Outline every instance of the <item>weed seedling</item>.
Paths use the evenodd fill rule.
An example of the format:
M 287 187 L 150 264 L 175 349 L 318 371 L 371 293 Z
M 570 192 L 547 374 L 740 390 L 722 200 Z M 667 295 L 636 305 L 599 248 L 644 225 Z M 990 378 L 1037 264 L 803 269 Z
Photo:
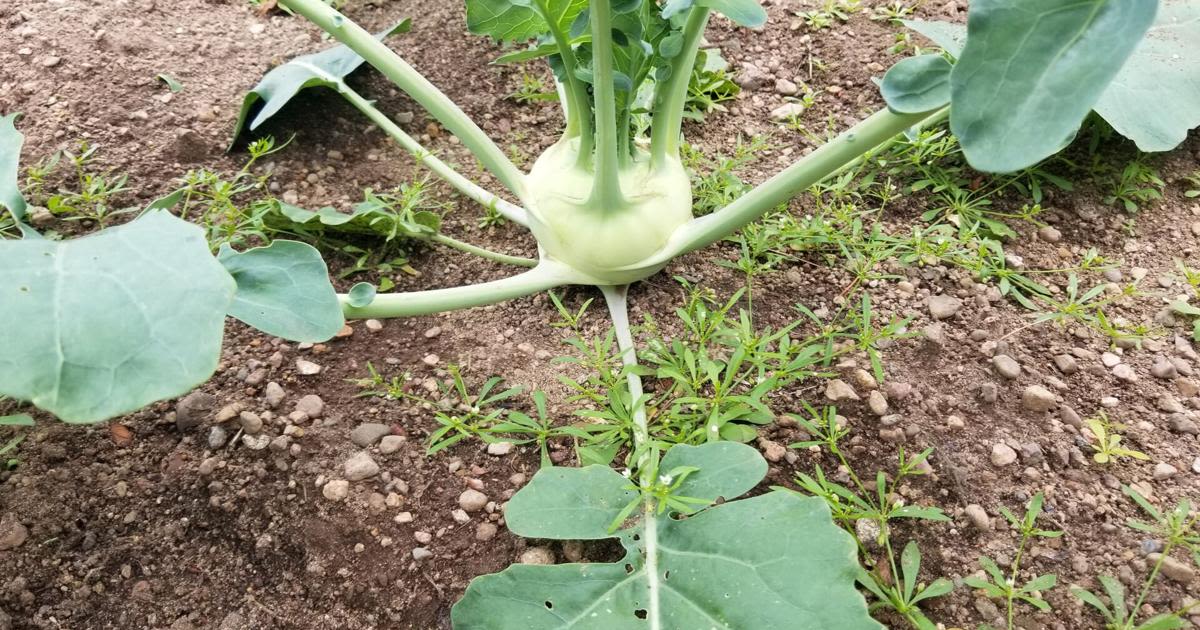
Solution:
M 1100 613 L 1105 621 L 1105 630 L 1168 630 L 1191 627 L 1185 618 L 1192 610 L 1200 606 L 1200 602 L 1194 602 L 1181 609 L 1157 615 L 1138 624 L 1137 618 L 1142 606 L 1161 573 L 1162 567 L 1173 551 L 1183 549 L 1191 555 L 1194 562 L 1200 566 L 1200 531 L 1196 528 L 1200 520 L 1200 515 L 1193 513 L 1191 502 L 1182 499 L 1170 512 L 1162 513 L 1139 493 L 1129 486 L 1123 486 L 1123 490 L 1154 522 L 1148 523 L 1132 519 L 1126 521 L 1129 527 L 1152 535 L 1163 543 L 1162 551 L 1152 558 L 1153 568 L 1143 583 L 1137 598 L 1131 606 L 1127 606 L 1125 587 L 1119 580 L 1103 574 L 1097 578 L 1108 597 L 1107 603 L 1096 593 L 1078 586 L 1071 586 L 1071 594 Z
M 1014 602 L 1024 602 L 1043 612 L 1050 611 L 1050 605 L 1041 597 L 1041 593 L 1055 587 L 1058 577 L 1053 574 L 1037 575 L 1022 585 L 1018 585 L 1019 574 L 1024 553 L 1030 540 L 1037 538 L 1056 538 L 1062 536 L 1062 531 L 1044 530 L 1036 527 L 1036 520 L 1041 513 L 1044 500 L 1043 494 L 1039 493 L 1030 500 L 1024 516 L 1019 518 L 1003 506 L 999 510 L 1011 526 L 1019 532 L 1020 540 L 1017 552 L 1006 576 L 991 557 L 981 556 L 979 562 L 986 572 L 985 577 L 969 576 L 963 580 L 968 586 L 982 590 L 987 597 L 1005 602 L 1007 630 L 1014 630 Z
M 1149 460 L 1149 456 L 1141 452 L 1121 446 L 1124 436 L 1117 432 L 1123 429 L 1123 425 L 1110 422 L 1106 413 L 1102 409 L 1097 416 L 1088 419 L 1084 422 L 1093 438 L 1089 445 L 1094 451 L 1093 458 L 1097 463 L 1106 464 L 1116 459 L 1127 457 L 1140 460 Z

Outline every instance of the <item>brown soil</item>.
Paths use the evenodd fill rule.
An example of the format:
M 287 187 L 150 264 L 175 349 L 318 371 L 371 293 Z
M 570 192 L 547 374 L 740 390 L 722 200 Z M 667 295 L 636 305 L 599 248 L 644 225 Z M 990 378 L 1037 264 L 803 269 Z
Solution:
M 537 469 L 537 455 L 524 449 L 496 458 L 472 441 L 427 458 L 423 442 L 436 425 L 427 409 L 355 395 L 368 361 L 390 376 L 408 371 L 419 379 L 443 378 L 447 364 L 467 365 L 476 383 L 490 373 L 565 401 L 553 356 L 566 354 L 549 300 L 541 296 L 483 309 L 387 323 L 380 333 L 355 323 L 353 336 L 312 348 L 298 348 L 230 324 L 222 368 L 201 390 L 214 396 L 214 409 L 237 402 L 265 417 L 270 435 L 282 435 L 296 401 L 315 393 L 327 404 L 324 418 L 300 423 L 291 449 L 251 451 L 236 440 L 214 451 L 208 444 L 211 416 L 180 430 L 174 402 L 157 405 L 107 426 L 67 426 L 44 416 L 17 452 L 21 464 L 0 476 L 0 535 L 18 521 L 29 531 L 25 543 L 0 553 L 0 608 L 14 628 L 296 628 L 449 628 L 449 610 L 473 577 L 507 567 L 528 544 L 504 531 L 499 510 L 485 510 L 461 525 L 451 515 L 468 483 L 502 503 Z M 1027 323 L 1027 313 L 956 269 L 896 269 L 913 288 L 882 280 L 869 289 L 880 317 L 914 316 L 913 331 L 931 324 L 927 298 L 942 293 L 964 298 L 962 312 L 942 324 L 943 344 L 915 338 L 891 345 L 885 356 L 891 402 L 910 452 L 934 446 L 933 473 L 900 489 L 906 501 L 943 506 L 955 523 L 899 529 L 896 540 L 916 539 L 925 551 L 925 576 L 960 578 L 978 570 L 977 555 L 988 554 L 1004 564 L 1015 551 L 1015 538 L 999 524 L 998 505 L 1015 510 L 1034 492 L 1046 492 L 1048 521 L 1068 535 L 1032 548 L 1026 567 L 1089 587 L 1098 573 L 1140 579 L 1147 569 L 1139 535 L 1123 525 L 1136 512 L 1118 485 L 1138 482 L 1160 506 L 1200 496 L 1200 439 L 1172 430 L 1158 400 L 1169 393 L 1191 409 L 1200 409 L 1198 359 L 1182 324 L 1123 354 L 1139 380 L 1124 384 L 1099 362 L 1109 340 L 1083 330 L 1042 325 L 994 343 Z M 274 12 L 265 17 L 240 0 L 19 0 L 0 6 L 0 113 L 24 111 L 25 165 L 84 139 L 100 147 L 101 161 L 139 187 L 129 203 L 157 197 L 190 168 L 236 171 L 246 156 L 224 153 L 243 93 L 274 63 L 323 45 L 318 31 L 302 20 Z M 799 77 L 825 92 L 803 120 L 812 130 L 842 129 L 880 104 L 869 78 L 891 62 L 895 28 L 860 15 L 819 33 L 789 28 L 800 2 L 777 0 L 767 29 L 750 33 L 716 19 L 708 36 L 743 73 L 752 62 L 770 79 L 703 125 L 688 125 L 688 138 L 708 154 L 728 153 L 739 135 L 766 135 L 771 144 L 745 176 L 760 182 L 813 144 L 800 134 L 769 122 L 767 114 L 783 102 L 774 79 Z M 1102 192 L 1086 187 L 1052 197 L 1046 219 L 1063 233 L 1061 243 L 1044 243 L 1028 228 L 1008 246 L 1032 268 L 1051 268 L 1091 247 L 1120 262 L 1127 279 L 1134 267 L 1146 268 L 1145 295 L 1119 314 L 1147 322 L 1185 285 L 1169 279 L 1177 257 L 1199 268 L 1193 224 L 1200 206 L 1183 198 L 1177 180 L 1199 167 L 1200 140 L 1194 135 L 1183 148 L 1156 161 L 1169 184 L 1165 198 L 1139 215 L 1134 237 L 1120 231 L 1126 215 L 1102 203 Z M 528 160 L 555 139 L 561 121 L 555 105 L 518 105 L 504 97 L 519 85 L 520 70 L 488 65 L 496 47 L 465 32 L 462 3 L 438 0 L 351 3 L 346 12 L 375 30 L 405 15 L 415 18 L 415 32 L 392 43 L 498 140 Z M 366 186 L 382 190 L 421 176 L 410 160 L 332 93 L 300 97 L 263 131 L 297 139 L 271 161 L 281 192 L 295 194 L 300 205 L 348 207 Z M 1080 431 L 1058 417 L 1022 410 L 1021 391 L 1032 384 L 1045 385 L 1086 418 L 1115 396 L 1110 414 L 1128 424 L 1129 441 L 1153 460 L 1100 467 L 1087 461 Z M 779 326 L 795 318 L 792 305 L 833 308 L 850 275 L 808 260 L 759 280 L 755 311 L 761 325 Z M 737 252 L 722 244 L 680 260 L 633 291 L 635 322 L 647 313 L 669 329 L 684 292 L 669 278 L 680 274 L 729 295 L 740 286 L 741 276 L 714 263 Z M 343 461 L 357 451 L 348 434 L 361 422 L 382 422 L 409 439 L 397 453 L 373 455 L 385 474 L 353 485 L 344 503 L 324 499 L 319 483 L 341 476 Z M 400 288 L 449 286 L 501 277 L 509 271 L 455 252 L 419 250 L 411 258 L 420 276 L 398 275 Z M 476 208 L 444 191 L 452 234 L 509 253 L 533 255 L 536 244 L 514 226 L 478 229 Z M 898 449 L 863 403 L 840 407 L 853 426 L 852 461 L 862 472 L 888 466 Z M 994 618 L 989 606 L 964 587 L 926 607 L 931 619 L 969 628 Z M 1060 587 L 1048 595 L 1056 614 L 1022 616 L 1022 628 L 1096 629 L 1101 623 Z M 470 156 L 419 114 L 407 128 L 453 162 L 472 165 Z M 377 76 L 362 72 L 353 81 L 393 114 L 417 109 Z M 789 484 L 795 472 L 830 463 L 806 451 L 772 465 L 770 483 Z M 1171 610 L 1200 587 L 1165 581 L 1147 601 L 1155 611 Z M 822 403 L 821 381 L 778 394 L 777 412 L 796 411 L 800 399 Z M 989 354 L 1013 355 L 1025 370 L 1014 382 L 995 374 Z M 905 231 L 924 210 L 914 205 L 886 215 L 887 229 Z M 963 507 L 981 504 L 996 521 L 990 532 L 971 528 Z M 999 441 L 1021 453 L 1021 463 L 996 468 L 988 458 Z M 1173 381 L 1151 377 L 1150 366 L 1163 356 L 1176 362 L 1184 375 Z M 965 3 L 919 9 L 924 18 L 960 18 Z M 288 396 L 275 410 L 262 397 L 267 382 L 280 383 Z M 1081 370 L 1064 375 L 1052 359 L 1074 349 Z M 794 428 L 772 427 L 763 436 L 785 445 L 799 437 Z M 173 97 L 154 76 L 165 71 L 186 86 Z M 296 374 L 298 356 L 324 366 L 316 377 Z M 1151 477 L 1156 462 L 1172 463 L 1180 472 L 1162 481 Z M 501 524 L 495 539 L 477 540 L 483 522 Z M 565 422 L 574 407 L 557 401 L 551 411 Z M 603 334 L 605 319 L 593 314 L 587 332 Z M 573 305 L 592 295 L 581 288 L 565 293 Z M 414 562 L 415 546 L 429 548 L 434 557 Z M 809 77 L 812 57 L 829 66 Z M 396 523 L 399 512 L 411 512 L 412 523 Z

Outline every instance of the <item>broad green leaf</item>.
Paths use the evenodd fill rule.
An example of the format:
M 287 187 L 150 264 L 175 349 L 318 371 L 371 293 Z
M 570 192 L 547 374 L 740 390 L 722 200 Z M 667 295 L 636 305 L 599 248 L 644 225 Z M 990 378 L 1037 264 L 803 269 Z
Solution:
M 534 6 L 533 0 L 467 0 L 467 24 L 470 32 L 479 35 L 486 35 L 503 42 L 525 42 L 550 33 L 549 23 Z M 542 0 L 548 11 L 549 20 L 566 31 L 583 10 L 588 7 L 588 0 Z
M 328 269 L 319 252 L 309 245 L 293 241 L 276 240 L 267 247 L 254 248 L 240 254 L 225 244 L 217 257 L 237 283 L 237 292 L 228 314 L 266 333 L 292 341 L 307 342 L 321 342 L 332 338 L 345 324 L 337 295 L 329 279 Z
M 685 519 L 657 518 L 622 532 L 620 538 L 628 554 L 618 563 L 567 564 L 551 566 L 515 565 L 500 573 L 473 580 L 462 600 L 452 610 L 452 623 L 457 630 L 499 630 L 588 629 L 601 630 L 733 628 L 742 629 L 837 630 L 882 629 L 881 625 L 869 617 L 863 596 L 853 586 L 859 570 L 853 539 L 833 523 L 828 507 L 822 499 L 778 491 L 754 498 L 723 504 Z M 510 519 L 520 510 L 513 499 L 505 512 Z M 574 498 L 568 493 L 560 498 L 569 504 Z M 654 527 L 654 537 L 647 536 L 646 527 Z
M 678 496 L 702 499 L 714 502 L 719 498 L 731 500 L 753 489 L 767 474 L 767 463 L 753 447 L 733 442 L 715 442 L 696 446 L 681 444 L 672 447 L 664 456 L 658 468 L 663 474 L 681 466 L 701 468 L 698 472 L 688 475 L 675 491 Z
M 225 317 L 236 290 L 235 282 L 210 253 L 202 230 L 163 211 L 153 211 L 128 224 L 70 241 L 25 240 L 0 243 L 0 327 L 11 332 L 0 355 L 0 394 L 29 402 L 69 422 L 95 422 L 130 412 L 156 401 L 181 395 L 211 377 L 219 360 Z
M 943 56 L 931 54 L 908 58 L 894 65 L 884 76 L 881 87 L 881 92 L 889 108 L 896 113 L 914 114 L 935 110 L 949 104 L 951 96 L 950 77 L 953 67 Z
M 1193 42 L 1200 41 L 1200 4 L 1186 0 L 1161 0 L 1157 17 L 1145 36 L 1095 104 L 1094 110 L 1121 134 L 1131 139 L 1144 151 L 1165 151 L 1175 148 L 1184 140 L 1188 131 L 1200 124 L 1200 54 Z M 962 25 L 940 22 L 906 21 L 905 25 L 932 40 L 953 55 L 961 55 L 968 33 Z
M 768 16 L 758 0 L 669 0 L 664 5 L 662 14 L 664 18 L 670 18 L 689 9 L 693 6 L 705 7 L 724 15 L 732 21 L 742 26 L 751 27 L 759 27 L 765 24 Z
M 506 509 L 506 521 L 511 532 L 529 538 L 549 538 L 573 540 L 599 539 L 613 537 L 609 527 L 621 510 L 639 495 L 635 490 L 630 489 L 631 481 L 607 466 L 594 465 L 583 468 L 549 467 L 540 469 L 525 488 L 513 496 Z
M 1011 172 L 1025 168 L 1061 150 L 1069 142 L 1154 20 L 1157 3 L 1144 0 L 976 0 L 970 7 L 967 42 L 951 75 L 952 95 L 951 127 L 972 166 L 986 172 Z
M 244 128 L 254 130 L 279 111 L 302 90 L 311 87 L 327 87 L 337 90 L 345 85 L 344 78 L 360 67 L 365 60 L 345 45 L 339 45 L 320 52 L 300 56 L 271 70 L 245 95 L 231 143 L 235 141 Z M 393 34 L 408 32 L 411 28 L 411 20 L 405 19 L 388 29 L 375 35 L 377 39 L 382 40 Z M 259 101 L 264 103 L 247 128 L 246 121 L 252 109 Z
M 1157 19 L 1126 64 L 1101 97 L 1094 109 L 1117 131 L 1135 142 L 1142 151 L 1166 151 L 1174 148 L 1184 141 L 1189 130 L 1200 125 L 1200 3 L 1193 0 L 1160 0 Z

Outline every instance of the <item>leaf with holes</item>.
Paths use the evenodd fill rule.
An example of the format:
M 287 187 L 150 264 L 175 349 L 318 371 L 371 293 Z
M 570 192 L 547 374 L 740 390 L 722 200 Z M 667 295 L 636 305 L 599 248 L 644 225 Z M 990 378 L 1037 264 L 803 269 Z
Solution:
M 823 500 L 776 490 L 764 495 L 707 508 L 690 516 L 655 516 L 652 510 L 643 512 L 638 523 L 615 534 L 627 551 L 621 562 L 547 566 L 515 565 L 502 572 L 474 580 L 451 614 L 456 630 L 495 630 L 705 628 L 879 629 L 854 583 L 858 568 L 852 537 L 835 525 Z M 594 539 L 608 537 L 607 528 L 634 495 L 629 480 L 607 467 L 595 466 L 582 469 L 545 468 L 509 502 L 505 515 L 511 530 L 520 536 L 554 539 Z M 665 454 L 661 466 L 700 465 L 677 491 L 707 499 L 737 496 L 763 479 L 767 465 L 752 447 L 730 443 L 714 443 L 698 447 L 676 446 Z
M 267 73 L 258 84 L 245 95 L 230 147 L 244 129 L 253 131 L 278 112 L 302 90 L 313 87 L 325 87 L 337 90 L 344 84 L 344 78 L 364 64 L 364 59 L 345 45 L 339 45 L 320 52 L 299 56 Z M 405 19 L 385 31 L 376 34 L 377 39 L 382 40 L 391 35 L 410 32 L 411 20 Z M 262 106 L 247 126 L 247 119 L 254 108 L 261 100 Z
M 268 246 L 255 248 L 239 254 L 226 244 L 217 257 L 237 283 L 237 294 L 228 314 L 264 332 L 293 341 L 306 342 L 321 342 L 332 338 L 345 325 L 342 309 L 329 278 L 327 266 L 316 249 L 306 244 L 293 241 L 277 240 Z
M 128 224 L 71 241 L 28 240 L 0 244 L 0 328 L 20 333 L 9 335 L 0 356 L 0 394 L 29 402 L 69 422 L 96 422 L 138 409 L 152 402 L 181 395 L 209 378 L 218 364 L 226 314 L 235 295 L 236 283 L 210 253 L 202 230 L 165 212 L 155 210 Z

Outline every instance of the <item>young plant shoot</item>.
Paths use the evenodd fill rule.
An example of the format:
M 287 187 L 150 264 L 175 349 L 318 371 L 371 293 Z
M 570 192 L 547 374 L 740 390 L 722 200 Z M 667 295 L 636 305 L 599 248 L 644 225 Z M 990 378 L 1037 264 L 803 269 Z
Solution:
M 951 24 L 909 23 L 948 51 L 902 60 L 882 78 L 883 108 L 720 210 L 694 218 L 691 183 L 679 156 L 689 86 L 706 27 L 714 15 L 752 29 L 768 19 L 758 0 L 466 0 L 470 31 L 504 42 L 529 45 L 498 59 L 504 64 L 544 59 L 554 71 L 565 120 L 563 134 L 524 174 L 464 112 L 384 42 L 388 35 L 409 30 L 407 21 L 375 37 L 322 0 L 279 0 L 343 44 L 273 69 L 247 96 L 239 123 L 254 129 L 305 87 L 332 87 L 413 156 L 460 193 L 530 231 L 540 247 L 537 262 L 499 254 L 445 237 L 429 240 L 530 269 L 501 281 L 408 293 L 378 293 L 368 285 L 336 296 L 318 252 L 309 246 L 282 240 L 240 253 L 224 246 L 214 257 L 200 230 L 169 213 L 180 195 L 165 197 L 128 224 L 70 241 L 43 240 L 27 223 L 16 172 L 21 139 L 12 116 L 0 118 L 0 203 L 24 238 L 0 242 L 0 324 L 13 333 L 0 357 L 0 394 L 23 400 L 70 422 L 98 422 L 183 393 L 208 379 L 216 369 L 227 314 L 286 340 L 321 341 L 335 335 L 346 318 L 406 317 L 490 304 L 570 284 L 597 286 L 607 300 L 626 371 L 625 403 L 634 426 L 626 476 L 606 467 L 545 468 L 511 500 L 505 519 L 513 533 L 568 540 L 618 538 L 628 554 L 618 563 L 516 567 L 475 581 L 452 613 L 456 628 L 840 628 L 878 628 L 853 582 L 858 571 L 853 541 L 833 523 L 822 500 L 779 491 L 735 502 L 760 482 L 767 468 L 757 450 L 731 441 L 666 448 L 651 439 L 627 305 L 629 285 L 658 273 L 679 255 L 714 244 L 912 128 L 947 116 L 969 162 L 980 171 L 1011 172 L 1034 164 L 1066 147 L 1093 108 L 1146 150 L 1167 150 L 1200 122 L 1200 61 L 1189 43 L 1200 41 L 1200 7 L 1188 0 L 1128 0 L 972 0 L 966 33 Z M 432 155 L 343 79 L 365 61 L 395 83 L 468 149 L 506 191 L 490 191 Z M 320 221 L 339 222 L 336 211 L 321 210 Z

